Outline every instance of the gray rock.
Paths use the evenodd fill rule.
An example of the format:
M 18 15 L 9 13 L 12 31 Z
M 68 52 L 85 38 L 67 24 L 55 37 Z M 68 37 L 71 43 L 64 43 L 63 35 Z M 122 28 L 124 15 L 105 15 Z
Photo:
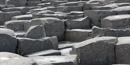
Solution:
M 41 51 L 51 49 L 55 49 L 54 46 L 54 41 L 53 43 L 54 39 L 53 41 L 51 37 L 44 37 L 46 38 L 36 39 L 22 38 L 18 38 L 19 44 L 18 50 L 19 54 L 24 55 L 31 54 L 32 53 Z M 55 44 L 56 44 L 56 43 L 55 42 Z M 57 47 L 58 47 L 58 46 L 57 45 Z
M 64 27 L 64 22 L 57 18 L 47 17 L 45 18 L 38 18 L 34 19 L 31 21 L 31 25 L 43 25 L 45 27 L 46 35 L 47 36 L 51 37 L 52 36 L 57 36 L 58 40 L 63 40 L 64 36 L 64 31 L 65 25 Z
M 34 53 L 26 55 L 26 56 L 30 57 L 33 56 L 31 57 L 36 56 L 52 56 L 61 55 L 61 52 L 58 50 L 54 50 L 50 49 L 52 50 L 47 50 Z
M 88 30 L 80 29 L 74 29 L 70 30 L 66 30 L 65 33 L 65 40 L 67 41 L 80 42 L 88 39 L 92 36 L 91 35 L 92 30 Z
M 0 35 L 0 52 L 11 52 L 15 53 L 16 51 L 17 43 L 17 39 L 16 38 L 13 30 L 2 28 L 0 28 L 0 32 L 1 30 Z
M 72 48 L 64 48 L 66 49 L 62 49 L 60 50 L 62 55 L 64 56 L 71 55 L 70 52 L 71 50 L 72 52 Z
M 66 23 L 66 29 L 90 29 L 90 21 L 89 17 L 84 17 L 82 18 L 74 19 L 68 20 L 64 23 Z
M 83 5 L 83 10 L 86 11 L 87 10 L 91 10 L 92 7 L 97 6 L 101 6 L 101 4 L 97 3 L 86 3 L 84 4 Z
M 99 26 L 100 28 L 101 20 L 102 19 L 108 16 L 112 15 L 116 15 L 116 12 L 115 11 L 107 10 L 89 10 L 84 12 L 84 16 L 86 16 L 90 17 L 91 25 L 94 26 Z
M 116 45 L 117 39 L 116 37 L 115 37 L 100 37 L 96 38 L 90 39 L 74 45 L 72 49 L 72 53 L 71 51 L 72 54 L 77 54 L 78 58 L 79 63 L 78 61 L 78 63 L 82 65 L 110 65 L 115 63 L 114 47 L 115 43 Z
M 15 36 L 18 37 L 25 37 L 26 32 L 15 32 Z
M 119 37 L 126 36 L 130 36 L 129 32 L 130 34 L 130 29 L 129 28 L 127 29 L 113 29 L 105 28 L 93 27 L 92 32 L 92 37 L 96 37 L 107 36 L 112 36 Z
M 45 28 L 43 26 L 39 26 L 38 25 L 34 26 L 31 26 L 27 31 L 25 35 L 25 37 L 34 39 L 38 39 L 44 37 L 46 37 Z
M 34 0 L 36 1 L 27 1 L 27 6 L 36 6 L 42 1 L 38 1 Z
M 120 0 L 116 0 L 115 2 L 120 3 L 126 2 L 130 2 L 129 0 L 122 0 L 124 1 Z
M 12 12 L 7 12 L 3 13 L 6 15 L 3 16 L 5 16 L 4 20 L 5 18 L 5 21 L 10 21 L 12 17 L 19 15 L 20 15 L 22 14 L 18 11 L 14 11 Z
M 130 50 L 129 52 L 130 48 L 129 50 L 130 44 L 130 40 L 129 42 L 130 37 L 120 37 L 119 36 L 118 41 L 115 47 L 116 60 L 118 64 L 130 64 L 129 58 L 130 60 L 129 55 L 130 57 Z
M 129 23 L 130 19 L 130 15 L 126 14 L 122 14 L 124 15 L 117 15 L 105 17 L 106 18 L 102 19 L 101 23 L 101 27 L 104 28 L 119 28 L 117 29 L 126 28 L 130 28 L 130 21 Z
M 26 31 L 29 27 L 28 26 L 30 25 L 25 23 L 30 23 L 30 20 L 12 20 L 14 21 L 9 21 L 5 22 L 4 27 L 5 25 L 5 28 L 11 29 L 15 31 L 16 32 L 22 31 Z
M 11 17 L 13 18 L 10 20 L 31 20 L 32 19 L 32 15 L 20 15 L 18 16 Z
M 70 55 L 66 56 L 41 56 L 33 57 L 29 57 L 32 59 L 37 63 L 50 63 L 52 65 L 77 65 L 77 55 Z M 41 64 L 43 65 L 45 64 Z
M 26 0 L 7 0 L 6 2 L 7 4 L 11 4 L 17 6 L 17 7 L 20 6 L 25 6 L 26 4 Z
M 58 12 L 64 12 L 77 11 L 82 11 L 83 10 L 81 6 L 58 6 L 57 9 Z
M 16 11 L 20 11 L 22 15 L 23 14 L 27 14 L 25 13 L 27 12 L 32 8 L 26 7 L 12 7 L 8 8 L 3 8 L 2 11 L 5 12 L 9 12 Z
M 130 9 L 129 11 L 130 6 L 122 6 L 124 7 L 119 7 L 112 10 L 117 12 L 117 14 L 129 14 L 130 13 Z
M 59 49 L 61 49 L 72 48 L 74 44 L 78 43 L 80 42 L 76 42 L 66 41 L 62 41 L 58 42 L 59 46 L 58 44 Z

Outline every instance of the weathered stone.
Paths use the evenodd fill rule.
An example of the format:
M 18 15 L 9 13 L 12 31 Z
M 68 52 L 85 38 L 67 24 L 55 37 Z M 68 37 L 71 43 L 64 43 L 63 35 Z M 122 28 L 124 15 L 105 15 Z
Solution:
M 54 50 L 50 49 L 52 50 L 47 50 L 34 53 L 27 55 L 25 55 L 30 57 L 33 56 L 52 56 L 57 55 L 61 55 L 61 52 L 58 50 Z
M 58 12 L 64 12 L 77 11 L 82 11 L 83 10 L 81 6 L 58 6 L 57 9 Z
M 130 6 L 130 3 L 114 3 L 116 4 L 120 7 L 125 6 Z
M 71 55 L 70 52 L 71 50 L 72 52 L 72 48 L 64 48 L 66 49 L 62 49 L 60 50 L 62 55 L 64 56 Z
M 92 7 L 97 6 L 101 6 L 101 4 L 97 3 L 86 3 L 84 4 L 83 5 L 83 10 L 86 11 L 87 10 L 91 10 Z
M 86 16 L 90 17 L 92 27 L 93 26 L 99 26 L 100 28 L 101 20 L 102 19 L 108 16 L 112 15 L 116 15 L 116 12 L 115 11 L 107 10 L 89 10 L 84 12 L 84 16 Z
M 27 14 L 25 13 L 27 12 L 32 8 L 26 7 L 12 7 L 8 8 L 3 8 L 2 11 L 5 12 L 9 12 L 16 11 L 20 11 L 22 15 L 23 14 Z
M 40 2 L 41 1 L 27 1 L 27 6 L 37 6 Z
M 46 37 L 45 30 L 46 29 L 42 26 L 35 25 L 37 26 L 31 26 L 27 31 L 25 35 L 25 37 L 34 39 L 38 39 L 41 38 Z
M 25 37 L 26 32 L 15 32 L 15 36 L 18 37 Z
M 89 17 L 83 17 L 85 18 L 81 18 L 68 20 L 65 22 L 66 26 L 66 29 L 90 29 L 90 21 Z
M 53 39 L 52 41 L 53 38 L 49 37 L 44 37 L 46 38 L 36 39 L 22 38 L 18 38 L 19 42 L 19 47 L 18 48 L 19 54 L 24 55 L 31 54 L 32 53 L 41 51 L 51 49 L 55 49 L 54 46 L 56 43 L 55 44 Z M 58 46 L 57 45 L 57 47 L 58 47 Z
M 32 20 L 31 25 L 43 25 L 45 27 L 46 35 L 47 36 L 51 37 L 52 36 L 57 36 L 58 40 L 63 40 L 64 36 L 64 30 L 65 26 L 64 28 L 64 22 L 57 18 L 47 17 L 45 18 L 37 18 Z
M 92 31 L 91 30 L 77 29 L 73 29 L 71 30 L 66 30 L 65 33 L 65 40 L 70 41 L 76 42 L 80 42 L 90 38 L 91 37 L 91 33 Z
M 82 65 L 110 65 L 115 63 L 114 47 L 115 43 L 116 45 L 117 39 L 116 37 L 115 37 L 100 37 L 96 38 L 90 39 L 74 45 L 72 49 L 72 52 L 70 52 L 75 54 L 76 53 L 78 57 L 78 61 L 79 61 L 78 63 Z
M 117 12 L 117 14 L 129 14 L 130 13 L 130 9 L 129 11 L 130 6 L 122 6 L 124 7 L 119 7 L 112 10 Z
M 129 32 L 130 34 L 130 29 L 129 28 L 127 29 L 113 29 L 105 28 L 93 27 L 92 32 L 92 37 L 96 37 L 105 36 L 112 36 L 119 37 L 126 36 L 130 36 Z
M 41 6 L 43 8 L 44 7 L 51 6 L 51 3 L 49 2 L 45 3 L 40 3 L 36 6 Z
M 18 16 L 11 17 L 13 18 L 10 20 L 31 20 L 32 19 L 32 15 L 20 15 Z
M 59 46 L 58 44 L 59 49 L 72 48 L 74 44 L 79 43 L 77 42 L 65 41 L 62 41 L 58 42 Z
M 130 54 L 130 50 L 129 52 L 130 48 L 129 50 L 130 44 L 130 39 L 129 41 L 130 37 L 120 37 L 119 36 L 118 41 L 115 47 L 116 61 L 118 64 L 130 64 L 130 59 L 129 61 L 130 57 L 129 59 Z
M 40 18 L 49 17 L 53 17 L 61 19 L 65 19 L 66 15 L 62 14 L 33 14 L 33 18 Z
M 0 52 L 11 52 L 15 53 L 16 52 L 17 42 L 16 38 L 15 37 L 14 31 L 9 29 L 1 28 L 0 29 Z
M 26 0 L 6 0 L 7 5 L 8 4 L 11 4 L 17 6 L 17 7 L 20 6 L 25 6 L 26 4 Z
M 18 11 L 14 11 L 12 12 L 7 12 L 3 13 L 6 15 L 3 16 L 5 16 L 4 20 L 5 18 L 5 21 L 10 21 L 12 17 L 19 15 L 20 15 L 22 14 Z
M 32 59 L 37 63 L 50 63 L 52 65 L 77 65 L 77 55 L 69 55 L 67 56 L 42 56 L 30 57 Z M 43 65 L 45 64 L 40 64 Z
M 117 15 L 105 17 L 101 22 L 101 27 L 104 28 L 119 28 L 117 29 L 126 28 L 130 28 L 130 15 L 126 14 L 122 14 L 124 15 Z
M 129 0 L 116 0 L 117 3 L 128 2 L 130 2 Z
M 28 25 L 24 23 L 28 23 L 26 22 L 30 23 L 30 20 L 12 20 L 14 21 L 9 21 L 5 22 L 4 27 L 5 25 L 5 28 L 11 29 L 15 31 L 16 32 L 22 31 L 26 31 L 26 29 L 30 28 L 28 26 L 30 25 L 26 26 Z

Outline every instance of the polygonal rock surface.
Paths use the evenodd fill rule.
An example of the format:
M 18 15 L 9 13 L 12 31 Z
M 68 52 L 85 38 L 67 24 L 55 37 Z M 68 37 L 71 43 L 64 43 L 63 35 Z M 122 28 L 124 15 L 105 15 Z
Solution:
M 120 28 L 118 29 L 123 28 L 130 28 L 130 15 L 126 14 L 124 15 L 116 15 L 105 17 L 101 22 L 101 27 L 106 28 Z
M 101 65 L 110 65 L 115 63 L 114 47 L 115 43 L 116 45 L 117 39 L 116 37 L 98 37 L 96 38 L 90 39 L 74 45 L 72 49 L 72 52 L 70 53 L 75 53 L 79 56 L 78 57 L 79 62 L 78 63 L 82 65 L 98 65 L 96 64 Z
M 30 26 L 31 25 L 26 23 L 30 23 L 30 20 L 12 20 L 14 21 L 9 21 L 5 22 L 5 25 L 4 23 L 5 28 L 11 29 L 15 31 L 15 32 L 22 31 L 26 31 Z
M 69 29 L 90 29 L 90 21 L 89 17 L 83 17 L 85 18 L 80 18 L 76 19 L 68 20 L 64 23 L 66 23 L 66 28 Z
M 44 37 L 46 37 L 45 30 L 43 26 L 39 26 L 38 25 L 34 26 L 31 26 L 27 31 L 25 35 L 25 37 L 34 39 L 38 39 Z
M 130 59 L 129 61 L 130 57 L 129 58 L 130 55 L 130 50 L 129 52 L 130 48 L 130 39 L 129 41 L 130 37 L 120 37 L 119 36 L 118 41 L 115 47 L 116 60 L 118 64 L 130 64 Z
M 93 27 L 92 32 L 92 37 L 96 37 L 107 36 L 113 36 L 117 37 L 130 36 L 130 35 L 129 32 L 130 34 L 130 29 L 129 28 L 127 29 L 115 29 L 105 28 Z
M 20 54 L 24 55 L 31 54 L 32 53 L 41 51 L 51 49 L 55 49 L 57 44 L 57 48 L 58 47 L 57 43 L 54 42 L 58 40 L 54 40 L 54 38 L 52 37 L 44 37 L 46 38 L 37 39 L 23 38 L 18 38 L 19 44 L 18 42 L 19 45 L 18 50 Z
M 79 42 L 89 39 L 91 37 L 91 33 L 92 31 L 91 30 L 79 29 L 74 29 L 70 30 L 66 30 L 65 35 L 65 40 L 68 41 Z
M 0 28 L 0 52 L 11 52 L 15 53 L 16 52 L 17 42 L 16 38 L 15 37 L 14 31 L 13 31 L 9 29 Z
M 63 40 L 64 32 L 64 27 L 65 29 L 64 24 L 64 22 L 57 18 L 47 17 L 49 18 L 38 18 L 34 19 L 31 21 L 31 25 L 43 25 L 45 27 L 46 35 L 47 36 L 51 37 L 52 36 L 57 36 L 58 40 Z

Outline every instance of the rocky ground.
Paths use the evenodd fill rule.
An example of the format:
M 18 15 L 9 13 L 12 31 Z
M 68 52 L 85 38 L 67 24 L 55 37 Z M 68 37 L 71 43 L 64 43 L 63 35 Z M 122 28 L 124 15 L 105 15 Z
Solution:
M 99 65 L 126 64 L 130 64 L 130 0 L 5 0 L 0 0 L 0 65 Z

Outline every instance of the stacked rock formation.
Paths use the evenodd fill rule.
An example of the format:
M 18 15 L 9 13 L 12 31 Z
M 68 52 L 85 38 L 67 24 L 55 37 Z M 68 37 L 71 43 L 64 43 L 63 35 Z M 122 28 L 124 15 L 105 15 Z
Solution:
M 130 64 L 130 30 L 130 0 L 0 0 L 0 65 L 102 65 L 123 64 Z

